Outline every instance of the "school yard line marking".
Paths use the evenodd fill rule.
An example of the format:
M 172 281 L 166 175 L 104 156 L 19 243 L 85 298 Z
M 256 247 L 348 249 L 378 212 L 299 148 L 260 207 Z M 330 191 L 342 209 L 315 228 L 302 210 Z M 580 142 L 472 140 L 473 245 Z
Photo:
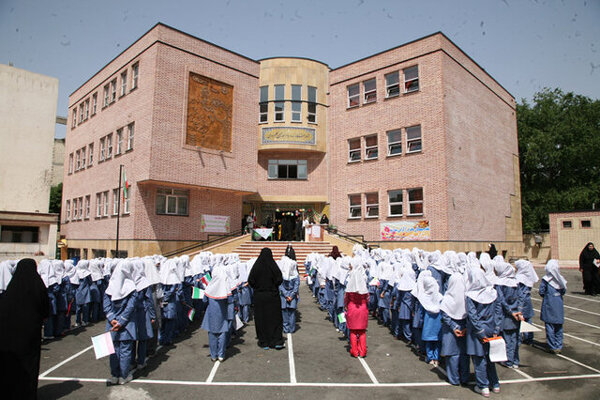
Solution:
M 519 369 L 513 369 L 513 371 L 519 374 L 524 377 L 528 380 L 530 381 L 534 379 L 533 377 L 527 374 Z
M 379 385 L 379 383 L 375 376 L 364 359 L 361 357 L 358 358 L 362 365 L 365 370 L 369 376 L 374 385 Z
M 40 375 L 39 374 L 39 378 L 45 377 L 48 374 L 53 371 L 72 360 L 84 353 L 93 348 L 93 344 L 83 350 L 68 358 L 59 363 L 53 367 L 47 370 Z
M 578 340 L 582 341 L 595 346 L 599 346 L 600 348 L 600 344 L 598 343 L 593 342 L 576 336 L 566 333 L 563 332 L 563 335 Z M 543 330 L 545 330 L 545 327 L 540 325 L 534 324 L 536 323 L 530 323 L 533 325 Z
M 594 368 L 578 361 L 571 358 L 563 355 L 561 354 L 557 354 L 558 357 L 565 359 L 574 363 L 581 366 L 598 373 L 600 373 L 600 370 Z
M 600 313 L 597 313 L 584 310 L 578 308 L 565 305 L 564 304 L 564 308 L 572 309 L 575 310 L 586 313 L 591 314 L 596 316 L 600 316 Z M 531 299 L 539 302 L 543 302 L 541 301 L 543 300 L 532 297 Z
M 305 382 L 299 383 L 277 382 L 216 382 L 194 381 L 160 380 L 142 379 L 135 379 L 129 384 L 155 384 L 176 385 L 199 386 L 243 386 L 266 387 L 329 387 L 364 388 L 407 387 L 423 387 L 452 386 L 447 382 L 442 381 L 430 382 L 383 383 L 330 383 L 326 382 L 320 383 L 309 383 Z M 595 379 L 600 378 L 600 373 L 596 374 L 589 374 L 534 378 L 528 379 L 521 379 L 499 380 L 503 384 L 526 383 L 561 380 L 582 379 Z M 39 380 L 58 381 L 93 382 L 106 383 L 107 379 L 89 378 L 63 377 L 40 377 Z
M 288 350 L 289 367 L 290 375 L 290 382 L 293 383 L 297 383 L 296 377 L 295 366 L 293 348 L 292 335 L 291 333 L 287 333 L 288 344 L 287 342 Z
M 564 317 L 564 319 L 569 321 L 581 324 L 595 329 L 599 329 L 600 331 L 600 327 L 595 325 L 593 325 L 580 321 L 576 320 L 566 317 Z M 534 308 L 534 311 L 541 312 L 541 310 L 537 309 Z
M 212 383 L 220 364 L 220 362 L 221 361 L 217 360 L 214 365 L 206 381 L 206 383 Z
M 583 300 L 594 302 L 600 303 L 600 300 L 598 300 L 582 297 L 569 294 L 565 294 L 565 296 L 571 297 Z

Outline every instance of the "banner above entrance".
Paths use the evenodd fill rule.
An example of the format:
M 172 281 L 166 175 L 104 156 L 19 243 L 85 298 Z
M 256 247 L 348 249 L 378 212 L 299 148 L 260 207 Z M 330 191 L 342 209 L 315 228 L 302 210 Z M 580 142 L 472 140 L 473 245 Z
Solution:
M 291 144 L 312 145 L 316 145 L 316 129 L 299 127 L 267 127 L 262 129 L 261 144 Z
M 201 232 L 214 233 L 229 233 L 230 227 L 230 216 L 206 215 L 202 214 L 201 217 Z

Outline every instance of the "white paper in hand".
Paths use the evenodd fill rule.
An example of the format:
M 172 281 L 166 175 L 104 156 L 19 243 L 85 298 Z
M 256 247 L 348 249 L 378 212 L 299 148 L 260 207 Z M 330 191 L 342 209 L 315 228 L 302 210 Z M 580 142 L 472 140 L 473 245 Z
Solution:
M 244 325 L 240 318 L 238 314 L 236 312 L 235 317 L 235 329 L 238 330 L 244 326 Z
M 523 321 L 522 320 L 520 327 L 520 333 L 535 332 L 541 332 L 542 330 L 527 322 Z
M 96 358 L 97 359 L 110 355 L 115 353 L 114 345 L 113 344 L 112 337 L 110 332 L 104 332 L 106 333 L 91 338 L 92 340 L 94 350 Z
M 489 358 L 491 362 L 503 362 L 507 361 L 506 348 L 506 344 L 503 338 L 499 337 L 498 339 L 491 340 L 489 341 L 490 349 L 489 354 Z

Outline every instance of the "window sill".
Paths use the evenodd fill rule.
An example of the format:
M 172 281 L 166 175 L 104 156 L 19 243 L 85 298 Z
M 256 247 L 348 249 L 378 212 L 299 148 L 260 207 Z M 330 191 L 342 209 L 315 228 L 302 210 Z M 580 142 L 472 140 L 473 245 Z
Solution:
M 312 122 L 311 121 L 307 121 L 308 124 L 314 125 L 318 125 L 318 123 L 316 121 Z
M 172 214 L 160 213 L 156 213 L 157 216 L 161 216 L 176 217 L 189 217 L 189 214 Z
M 268 177 L 268 181 L 308 181 L 308 178 L 278 178 Z
M 364 159 L 365 163 L 367 161 L 374 161 L 378 160 L 378 157 L 374 157 L 370 158 L 366 158 Z
M 379 219 L 379 218 L 378 214 L 377 216 L 365 216 L 365 219 Z
M 371 100 L 373 101 L 364 102 L 363 101 L 362 106 L 364 106 L 377 103 L 377 100 Z
M 402 97 L 399 95 L 401 94 L 397 94 L 397 95 L 390 96 L 386 96 L 384 99 L 384 101 L 398 98 Z
M 261 121 L 263 122 L 259 121 L 258 124 L 261 125 L 268 124 L 268 121 Z
M 407 150 L 406 155 L 416 154 L 418 154 L 422 153 L 422 150 L 418 150 L 420 151 L 414 151 L 408 152 Z
M 133 87 L 129 90 L 129 93 L 131 93 L 137 89 L 139 87 L 137 86 Z
M 296 124 L 302 124 L 302 120 L 298 121 L 291 120 L 291 123 Z
M 425 215 L 421 213 L 422 214 L 408 214 L 407 217 L 422 217 Z
M 387 218 L 400 218 L 404 215 L 401 214 L 399 215 L 387 215 Z
M 346 109 L 346 110 L 357 109 L 361 107 L 358 105 L 354 105 L 356 106 L 348 106 Z
M 399 153 L 397 154 L 388 154 L 387 153 L 386 158 L 390 158 L 402 156 L 403 153 Z
M 361 217 L 349 217 L 346 219 L 351 220 L 360 220 L 363 218 Z
M 404 91 L 406 92 L 403 92 L 403 96 L 408 95 L 414 94 L 415 93 L 419 93 L 420 91 L 420 89 L 416 89 L 418 90 L 414 90 L 409 92 Z
M 347 164 L 356 164 L 361 162 L 363 160 L 351 160 L 347 161 Z

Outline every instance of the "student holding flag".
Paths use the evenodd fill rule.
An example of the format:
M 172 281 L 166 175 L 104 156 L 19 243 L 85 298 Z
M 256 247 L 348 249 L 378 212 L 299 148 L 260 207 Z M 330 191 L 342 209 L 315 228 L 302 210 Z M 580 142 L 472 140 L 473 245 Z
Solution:
M 207 305 L 201 328 L 208 331 L 210 355 L 213 362 L 217 360 L 224 361 L 227 342 L 227 334 L 230 328 L 228 318 L 228 298 L 231 294 L 228 281 L 227 274 L 223 266 L 219 265 L 213 268 L 213 274 L 212 278 L 206 287 L 203 300 Z
M 135 319 L 137 331 L 137 355 L 136 362 L 138 371 L 146 367 L 146 358 L 147 354 L 148 340 L 154 337 L 154 333 L 152 327 L 156 319 L 156 313 L 154 308 L 154 304 L 152 296 L 152 289 L 150 280 L 146 276 L 144 263 L 140 258 L 132 261 L 134 266 L 133 273 L 133 277 L 136 285 L 137 297 L 135 308 Z
M 280 296 L 283 321 L 283 333 L 294 333 L 296 329 L 296 312 L 299 295 L 299 291 L 300 281 L 297 269 L 297 265 L 295 261 L 285 256 L 277 263 L 282 273 L 283 281 L 279 287 L 279 292 Z

